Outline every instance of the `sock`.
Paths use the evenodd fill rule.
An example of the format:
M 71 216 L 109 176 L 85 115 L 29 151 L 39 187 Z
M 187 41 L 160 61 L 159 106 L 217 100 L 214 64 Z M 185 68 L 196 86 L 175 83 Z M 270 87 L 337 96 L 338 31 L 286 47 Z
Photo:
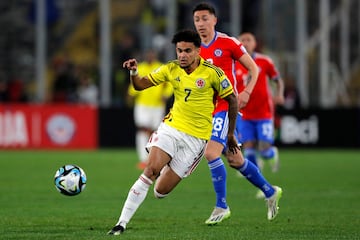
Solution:
M 160 198 L 164 198 L 169 195 L 167 194 L 162 194 L 157 192 L 155 188 L 154 189 L 154 196 L 157 198 L 162 199 Z
M 136 134 L 136 148 L 138 155 L 140 161 L 145 161 L 147 158 L 148 154 L 145 148 L 147 143 L 149 139 L 147 132 L 143 131 L 137 131 Z
M 260 154 L 264 160 L 269 160 L 273 158 L 274 158 L 275 154 L 275 150 L 274 147 L 271 147 L 263 151 L 260 151 Z
M 244 162 L 244 164 L 238 169 L 250 182 L 261 190 L 262 190 L 266 198 L 270 197 L 274 194 L 275 190 L 270 183 L 268 183 L 266 179 L 263 176 L 258 168 L 251 162 L 247 159 L 245 157 Z
M 216 207 L 227 208 L 226 197 L 226 180 L 227 174 L 226 169 L 223 162 L 221 158 L 220 157 L 216 159 L 208 162 L 208 165 L 211 172 L 213 185 L 216 195 Z
M 256 149 L 252 148 L 246 148 L 248 149 L 244 149 L 244 157 L 248 159 L 250 161 L 256 166 L 258 167 L 256 155 Z
M 152 180 L 147 177 L 143 174 L 139 177 L 139 178 L 134 184 L 131 188 L 128 194 L 127 198 L 125 202 L 120 216 L 118 221 L 116 225 L 120 224 L 124 227 L 126 227 L 126 225 L 130 220 L 146 197 L 150 186 L 153 183 Z

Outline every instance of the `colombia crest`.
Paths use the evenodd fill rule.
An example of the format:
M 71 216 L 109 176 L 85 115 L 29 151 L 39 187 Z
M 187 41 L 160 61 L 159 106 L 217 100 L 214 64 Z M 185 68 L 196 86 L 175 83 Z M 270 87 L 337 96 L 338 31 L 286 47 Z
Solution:
M 198 88 L 203 88 L 205 85 L 205 80 L 201 78 L 197 79 L 195 83 Z

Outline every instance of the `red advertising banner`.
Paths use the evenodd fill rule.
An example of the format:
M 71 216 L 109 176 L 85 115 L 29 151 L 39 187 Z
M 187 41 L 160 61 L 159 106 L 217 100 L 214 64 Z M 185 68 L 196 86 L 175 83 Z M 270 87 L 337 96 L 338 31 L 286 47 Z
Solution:
M 97 107 L 89 105 L 42 105 L 0 104 L 0 148 L 18 149 L 20 148 L 43 149 L 93 149 L 98 147 L 98 120 Z

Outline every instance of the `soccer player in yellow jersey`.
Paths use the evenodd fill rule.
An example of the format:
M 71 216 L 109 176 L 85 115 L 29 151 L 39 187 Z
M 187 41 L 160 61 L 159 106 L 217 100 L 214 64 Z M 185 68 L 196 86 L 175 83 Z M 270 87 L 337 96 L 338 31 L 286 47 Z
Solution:
M 138 168 L 142 170 L 145 168 L 148 154 L 145 147 L 153 131 L 155 131 L 161 122 L 165 114 L 167 100 L 171 97 L 173 90 L 171 84 L 167 83 L 163 83 L 154 87 L 148 88 L 142 91 L 137 91 L 130 83 L 128 90 L 129 103 L 134 102 L 134 121 L 136 128 L 136 148 L 139 159 Z M 146 52 L 144 61 L 140 62 L 137 68 L 140 76 L 144 76 L 160 67 L 163 64 L 158 60 L 156 51 L 151 49 Z
M 124 62 L 123 66 L 130 70 L 131 81 L 136 90 L 142 90 L 168 81 L 174 87 L 174 102 L 171 110 L 151 138 L 147 146 L 149 150 L 148 163 L 143 172 L 131 188 L 128 195 L 117 223 L 107 234 L 118 235 L 122 233 L 140 205 L 144 200 L 150 187 L 156 179 L 154 193 L 156 198 L 162 198 L 171 192 L 182 179 L 190 175 L 199 163 L 204 154 L 206 143 L 210 138 L 212 127 L 212 113 L 214 109 L 214 97 L 218 96 L 226 100 L 229 104 L 228 113 L 229 117 L 228 138 L 228 148 L 231 153 L 235 154 L 240 151 L 234 134 L 238 109 L 237 99 L 230 82 L 222 70 L 201 58 L 199 54 L 201 41 L 200 37 L 194 30 L 183 30 L 176 33 L 172 40 L 176 48 L 177 60 L 168 62 L 145 77 L 139 77 L 137 70 L 137 62 L 134 58 Z

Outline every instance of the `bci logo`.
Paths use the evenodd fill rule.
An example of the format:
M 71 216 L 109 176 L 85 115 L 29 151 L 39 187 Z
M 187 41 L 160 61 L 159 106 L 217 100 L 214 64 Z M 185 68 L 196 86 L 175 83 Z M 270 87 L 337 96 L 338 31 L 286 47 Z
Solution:
M 319 131 L 318 120 L 317 116 L 312 115 L 307 119 L 299 120 L 293 116 L 284 116 L 281 118 L 280 137 L 282 143 L 287 144 L 292 144 L 298 142 L 305 144 L 314 144 L 318 142 L 319 138 Z

